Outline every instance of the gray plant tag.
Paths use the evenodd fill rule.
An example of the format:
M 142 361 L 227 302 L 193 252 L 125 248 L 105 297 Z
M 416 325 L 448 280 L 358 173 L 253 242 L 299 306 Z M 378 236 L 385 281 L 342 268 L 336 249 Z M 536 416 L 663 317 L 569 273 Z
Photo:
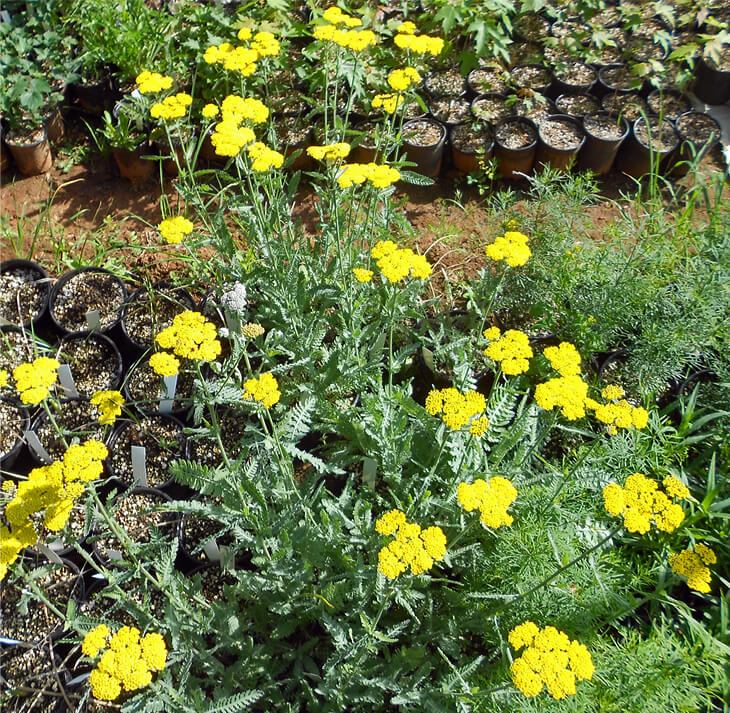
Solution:
M 424 361 L 426 365 L 430 371 L 435 372 L 434 353 L 426 347 L 422 347 L 422 354 Z
M 230 548 L 226 546 L 220 546 L 219 550 L 220 554 L 220 560 L 219 560 L 221 568 L 225 571 L 234 572 L 235 570 L 235 558 Z
M 29 446 L 42 461 L 46 464 L 51 464 L 53 460 L 41 442 L 36 433 L 32 429 L 24 432 L 24 439 Z
M 121 552 L 117 550 L 111 549 L 106 549 L 106 554 L 109 560 L 122 560 L 123 556 Z
M 37 545 L 39 551 L 51 562 L 55 564 L 63 564 L 63 562 L 56 552 L 54 552 L 52 548 L 44 544 Z
M 215 539 L 211 539 L 203 545 L 203 549 L 206 555 L 210 560 L 214 562 L 218 562 L 222 560 L 221 551 L 219 548 Z
M 176 373 L 175 375 L 163 377 L 162 398 L 159 403 L 159 411 L 162 413 L 171 413 L 174 403 L 178 376 Z
M 131 457 L 133 476 L 135 482 L 141 486 L 147 487 L 148 485 L 146 470 L 146 448 L 143 446 L 133 446 L 131 448 Z
M 363 460 L 363 482 L 372 488 L 375 488 L 377 469 L 377 461 L 366 456 Z
M 90 331 L 100 329 L 100 318 L 98 310 L 89 310 L 85 316 L 87 324 Z
M 79 398 L 80 396 L 79 392 L 76 387 L 70 367 L 68 364 L 61 364 L 58 370 L 58 374 L 62 389 L 68 398 Z

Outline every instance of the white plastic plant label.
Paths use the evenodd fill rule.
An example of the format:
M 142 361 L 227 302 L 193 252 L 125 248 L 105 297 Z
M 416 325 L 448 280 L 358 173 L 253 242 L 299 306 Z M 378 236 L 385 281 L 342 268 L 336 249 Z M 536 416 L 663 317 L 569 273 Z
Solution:
M 58 375 L 61 386 L 65 394 L 69 398 L 79 398 L 80 396 L 79 392 L 75 384 L 69 364 L 61 364 L 58 370 Z
M 159 411 L 162 413 L 171 413 L 174 403 L 178 376 L 176 373 L 175 375 L 163 377 L 162 398 L 159 403 Z
M 211 561 L 216 562 L 220 562 L 222 558 L 221 552 L 215 539 L 213 539 L 203 544 L 203 549 L 206 555 Z
M 372 488 L 375 488 L 377 469 L 377 461 L 366 456 L 363 460 L 363 473 L 362 475 L 364 483 Z
M 147 487 L 148 485 L 146 470 L 146 448 L 143 446 L 131 446 L 131 459 L 134 482 L 143 487 Z
M 54 550 L 50 547 L 44 544 L 38 544 L 37 546 L 40 553 L 44 555 L 49 561 L 55 564 L 63 564 L 62 560 Z
M 90 331 L 98 330 L 101 327 L 100 322 L 100 316 L 98 310 L 89 310 L 85 316 L 87 324 Z
M 24 439 L 35 454 L 46 464 L 51 464 L 53 460 L 41 442 L 36 433 L 32 429 L 24 432 Z

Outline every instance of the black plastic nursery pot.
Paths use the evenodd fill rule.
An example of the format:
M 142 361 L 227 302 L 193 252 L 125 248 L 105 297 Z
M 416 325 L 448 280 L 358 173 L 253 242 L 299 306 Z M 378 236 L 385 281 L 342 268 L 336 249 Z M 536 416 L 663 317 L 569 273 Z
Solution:
M 439 175 L 444 154 L 444 149 L 448 132 L 444 125 L 433 119 L 426 118 L 413 120 L 403 123 L 402 134 L 404 138 L 404 147 L 405 159 L 416 164 L 410 169 L 434 179 Z
M 598 175 L 604 175 L 610 172 L 612 168 L 619 150 L 628 135 L 630 127 L 626 120 L 603 110 L 586 115 L 583 119 L 583 126 L 585 133 L 585 143 L 578 155 L 578 166 L 580 170 L 589 170 Z
M 41 127 L 33 131 L 27 138 L 10 134 L 5 136 L 5 141 L 12 155 L 18 171 L 27 176 L 33 176 L 45 173 L 51 170 L 53 163 L 53 159 L 48 138 L 48 133 L 46 127 Z
M 77 103 L 80 110 L 84 113 L 92 115 L 101 116 L 104 111 L 111 111 L 121 95 L 117 87 L 115 79 L 111 75 L 101 79 L 85 83 L 79 82 L 72 84 L 69 88 L 69 97 Z
M 585 134 L 581 122 L 574 117 L 563 115 L 552 115 L 539 124 L 538 130 L 539 140 L 535 162 L 538 166 L 543 165 L 558 170 L 566 170 L 576 158 L 585 141 Z
M 187 458 L 189 453 L 188 442 L 184 432 L 183 423 L 177 418 L 168 414 L 148 414 L 135 421 L 124 419 L 118 420 L 106 442 L 109 452 L 106 463 L 110 476 L 127 487 L 143 486 L 166 490 L 176 483 L 169 473 L 169 465 L 175 460 Z M 133 446 L 145 447 L 144 472 L 143 480 L 139 479 L 133 460 Z
M 121 148 L 112 148 L 113 155 L 122 177 L 127 179 L 134 185 L 141 185 L 148 181 L 155 172 L 156 162 L 143 157 L 151 155 L 151 148 L 147 140 L 143 140 L 134 150 L 130 150 Z
M 105 334 L 86 330 L 68 334 L 61 339 L 56 356 L 59 362 L 69 364 L 75 386 L 81 397 L 89 398 L 97 391 L 118 390 L 122 382 L 123 374 L 123 361 L 121 353 L 115 342 Z
M 9 294 L 7 300 L 0 301 L 0 320 L 31 330 L 35 334 L 43 333 L 50 325 L 47 311 L 51 284 L 51 280 L 44 268 L 33 261 L 22 259 L 13 259 L 0 262 L 0 283 L 3 283 L 3 288 L 15 288 L 15 295 Z
M 593 93 L 597 96 L 602 97 L 607 94 L 637 92 L 641 92 L 645 82 L 631 75 L 628 66 L 623 64 L 607 65 L 600 69 L 598 75 L 598 81 L 593 88 Z
M 730 100 L 730 70 L 721 70 L 713 67 L 701 58 L 696 67 L 696 76 L 693 88 L 693 93 L 703 102 L 713 105 L 723 104 Z
M 482 163 L 493 157 L 494 153 L 494 131 L 486 124 L 479 127 L 465 123 L 456 125 L 450 129 L 450 142 L 453 165 L 459 172 L 466 173 L 480 170 Z
M 5 131 L 0 123 L 0 174 L 4 174 L 12 167 L 12 158 L 9 149 L 5 143 Z
M 495 156 L 499 162 L 499 171 L 502 177 L 509 180 L 519 180 L 531 172 L 534 164 L 538 141 L 538 129 L 534 122 L 524 117 L 515 116 L 505 118 L 496 125 L 495 132 Z
M 631 133 L 620 149 L 616 159 L 616 169 L 636 179 L 650 172 L 653 165 L 656 169 L 663 170 L 678 146 L 680 140 L 674 127 L 669 121 L 663 120 L 659 130 L 659 121 L 655 116 L 648 119 L 650 128 L 661 131 L 660 135 L 650 141 L 643 137 L 647 132 L 643 125 L 644 119 L 640 118 L 633 123 Z
M 564 67 L 553 70 L 553 82 L 551 90 L 555 97 L 564 94 L 588 94 L 592 89 L 598 78 L 597 72 L 590 66 L 578 61 L 568 62 Z
M 123 282 L 108 269 L 92 267 L 85 267 L 69 271 L 60 277 L 53 286 L 49 300 L 49 313 L 54 327 L 58 334 L 64 335 L 89 329 L 92 318 L 86 316 L 91 310 L 99 313 L 99 324 L 96 331 L 108 333 L 120 322 L 123 303 L 127 296 L 127 291 Z M 78 290 L 88 294 L 77 296 L 72 294 Z M 91 272 L 91 277 L 85 274 Z
M 722 131 L 720 124 L 712 117 L 701 112 L 691 111 L 678 117 L 674 124 L 680 139 L 680 143 L 671 172 L 673 176 L 680 177 L 686 175 L 690 169 L 692 161 L 700 161 L 719 144 Z
M 534 63 L 528 63 L 526 64 L 518 64 L 513 67 L 510 72 L 510 76 L 513 83 L 520 89 L 528 89 L 546 95 L 550 95 L 553 81 L 552 73 L 550 69 L 542 65 Z
M 30 418 L 28 410 L 6 399 L 0 399 L 0 471 L 11 471 L 21 455 L 25 447 L 24 435 L 30 426 Z
M 687 95 L 679 90 L 671 89 L 655 89 L 648 94 L 647 99 L 647 104 L 651 113 L 664 119 L 675 121 L 679 116 L 692 110 L 692 105 Z
M 153 507 L 172 502 L 172 498 L 161 489 L 145 486 L 137 486 L 117 493 L 111 503 L 111 513 L 133 542 L 144 543 L 149 542 L 151 526 L 155 526 L 173 540 L 179 541 L 180 531 L 180 514 L 171 511 L 167 512 L 148 513 L 149 504 Z M 94 515 L 93 540 L 92 551 L 97 561 L 106 565 L 123 558 L 121 544 L 111 535 L 105 538 L 100 531 L 101 527 L 106 529 L 106 524 L 98 511 Z M 137 518 L 132 507 L 122 515 L 119 511 L 120 507 L 126 509 L 136 499 L 147 500 L 148 505 L 141 507 Z

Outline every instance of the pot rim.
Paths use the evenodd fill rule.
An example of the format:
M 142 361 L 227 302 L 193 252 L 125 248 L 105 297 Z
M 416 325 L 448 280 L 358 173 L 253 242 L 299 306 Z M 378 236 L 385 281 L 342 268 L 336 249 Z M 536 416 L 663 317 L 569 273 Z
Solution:
M 518 115 L 515 115 L 502 118 L 495 126 L 494 130 L 495 142 L 495 146 L 499 146 L 502 150 L 517 152 L 530 150 L 536 147 L 539 140 L 539 132 L 537 124 L 532 120 L 526 117 Z M 529 144 L 521 147 L 513 148 L 509 148 L 500 143 L 498 136 L 499 129 L 506 123 L 525 123 L 530 130 L 534 131 L 534 140 Z
M 421 149 L 438 148 L 439 145 L 443 144 L 446 139 L 448 132 L 446 125 L 435 118 L 427 117 L 409 120 L 402 125 L 402 132 L 405 132 L 407 127 L 414 122 L 422 122 L 424 121 L 438 126 L 440 130 L 440 138 L 433 143 L 425 145 L 414 144 L 404 138 L 404 146 L 412 148 Z
M 619 143 L 626 139 L 631 128 L 630 122 L 624 117 L 606 110 L 601 109 L 587 114 L 583 118 L 583 127 L 586 137 L 590 136 L 594 140 L 607 143 Z M 607 139 L 593 135 L 589 132 L 585 125 L 586 118 L 599 116 L 615 120 L 623 125 L 623 132 L 620 138 L 616 139 Z

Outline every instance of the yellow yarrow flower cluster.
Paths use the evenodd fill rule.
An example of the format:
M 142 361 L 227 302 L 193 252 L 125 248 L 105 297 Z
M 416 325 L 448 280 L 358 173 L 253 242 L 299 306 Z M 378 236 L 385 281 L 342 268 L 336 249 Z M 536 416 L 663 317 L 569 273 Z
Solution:
M 338 183 L 341 188 L 346 189 L 354 185 L 362 184 L 368 181 L 377 188 L 386 188 L 400 179 L 400 173 L 397 169 L 384 164 L 379 165 L 373 162 L 366 164 L 356 163 L 343 165 L 338 177 Z
M 610 483 L 603 488 L 604 507 L 609 514 L 623 517 L 624 525 L 629 532 L 643 534 L 649 532 L 653 521 L 658 530 L 665 532 L 674 532 L 683 521 L 685 516 L 682 506 L 671 499 L 686 499 L 690 491 L 677 488 L 671 480 L 666 493 L 661 491 L 657 482 L 641 473 L 634 473 L 627 478 L 623 488 L 616 483 Z
M 149 358 L 149 365 L 156 374 L 165 377 L 170 377 L 179 373 L 180 363 L 178 359 L 173 355 L 166 352 L 156 352 Z
M 453 387 L 440 390 L 431 390 L 427 396 L 425 403 L 425 408 L 428 413 L 433 416 L 441 414 L 444 423 L 453 430 L 460 430 L 468 424 L 471 420 L 484 412 L 486 407 L 485 397 L 480 393 L 474 390 L 470 390 L 463 394 Z
M 161 236 L 165 239 L 168 244 L 179 244 L 185 236 L 192 233 L 194 226 L 193 222 L 181 216 L 175 216 L 164 220 L 157 226 Z
M 371 101 L 371 106 L 376 109 L 381 108 L 387 113 L 392 115 L 404 101 L 403 97 L 396 93 L 387 93 L 385 94 L 376 94 Z
M 338 25 L 342 24 L 350 28 L 362 26 L 362 21 L 358 18 L 356 18 L 344 12 L 338 6 L 331 6 L 324 11 L 323 15 L 323 19 L 327 22 L 333 25 Z
M 546 348 L 543 353 L 550 363 L 552 367 L 562 376 L 580 375 L 581 371 L 581 355 L 573 344 L 566 342 L 562 342 L 557 346 L 551 346 Z
M 350 154 L 351 146 L 347 143 L 341 142 L 329 145 L 313 146 L 307 147 L 307 154 L 317 160 L 321 160 L 333 161 L 345 158 Z
M 33 361 L 21 364 L 14 369 L 12 375 L 22 403 L 36 405 L 40 403 L 50 395 L 50 389 L 57 381 L 60 362 L 53 358 L 41 356 Z
M 173 80 L 171 77 L 162 75 L 158 73 L 147 71 L 143 71 L 136 77 L 136 81 L 140 94 L 155 93 L 172 88 Z
M 168 652 L 165 640 L 159 633 L 150 633 L 142 637 L 139 628 L 124 626 L 112 635 L 106 626 L 100 625 L 88 633 L 82 643 L 82 653 L 94 659 L 102 649 L 106 649 L 89 676 L 92 695 L 98 700 L 113 701 L 124 692 L 129 693 L 148 686 L 152 681 L 152 674 L 165 668 Z
M 371 255 L 383 275 L 389 282 L 394 283 L 401 281 L 410 275 L 418 279 L 425 280 L 432 274 L 432 267 L 425 257 L 417 254 L 408 248 L 400 248 L 392 241 L 379 241 L 371 250 Z
M 283 164 L 284 160 L 283 154 L 268 147 L 261 142 L 255 142 L 247 147 L 248 155 L 252 162 L 250 167 L 257 172 L 264 172 L 272 168 L 280 169 Z
M 353 273 L 357 281 L 363 283 L 370 282 L 374 274 L 372 270 L 367 269 L 357 267 L 359 268 L 353 268 Z
M 192 97 L 186 93 L 176 93 L 153 105 L 150 110 L 150 114 L 152 118 L 166 120 L 170 120 L 185 117 L 188 111 L 188 107 L 192 102 Z
M 280 51 L 280 43 L 273 33 L 266 31 L 260 31 L 254 35 L 250 46 L 252 50 L 256 52 L 260 57 L 277 56 Z M 241 37 L 239 31 L 239 39 L 243 39 Z
M 207 64 L 221 64 L 227 71 L 236 71 L 247 77 L 252 75 L 256 70 L 259 59 L 269 56 L 277 56 L 280 51 L 280 43 L 272 33 L 263 31 L 253 34 L 250 28 L 241 28 L 238 33 L 238 39 L 244 42 L 250 42 L 249 46 L 240 46 L 234 47 L 231 43 L 226 42 L 208 47 L 202 57 Z
M 253 125 L 265 122 L 269 116 L 269 110 L 260 100 L 253 98 L 243 98 L 237 95 L 227 95 L 221 105 L 221 121 L 216 125 L 211 137 L 211 141 L 217 155 L 233 157 L 237 155 L 243 147 L 255 141 L 256 137 L 252 127 L 241 125 L 245 122 Z
M 411 22 L 401 23 L 394 40 L 395 45 L 401 49 L 406 49 L 418 54 L 430 54 L 437 57 L 443 51 L 444 41 L 442 38 L 425 35 L 417 35 L 415 32 L 415 25 Z
M 678 554 L 671 554 L 669 558 L 670 567 L 674 573 L 687 579 L 687 584 L 690 588 L 702 593 L 710 593 L 711 572 L 708 565 L 717 563 L 716 554 L 712 549 L 702 543 L 697 543 L 694 547 L 694 551 L 687 549 Z
M 585 645 L 570 639 L 565 633 L 551 626 L 540 629 L 530 620 L 514 628 L 509 635 L 509 643 L 517 651 L 526 646 L 524 652 L 511 664 L 510 670 L 515 686 L 527 697 L 537 696 L 545 685 L 550 696 L 558 700 L 576 694 L 576 680 L 591 680 L 595 670 L 591 655 Z
M 518 330 L 507 330 L 501 337 L 499 328 L 493 327 L 484 331 L 483 335 L 491 342 L 484 351 L 484 355 L 493 361 L 499 363 L 503 372 L 507 375 L 518 375 L 529 370 L 529 361 L 533 356 L 533 351 L 529 343 L 528 335 Z
M 202 108 L 201 113 L 203 117 L 208 119 L 216 117 L 220 111 L 217 105 L 212 103 L 208 103 Z
M 376 531 L 385 536 L 395 535 L 395 539 L 380 550 L 378 558 L 378 571 L 390 579 L 395 579 L 409 568 L 414 575 L 422 574 L 430 570 L 435 562 L 442 560 L 446 552 L 446 537 L 440 527 L 434 526 L 422 530 L 419 525 L 407 522 L 406 516 L 402 511 L 395 509 L 382 516 L 376 523 Z
M 586 407 L 593 410 L 597 420 L 608 425 L 608 430 L 611 435 L 615 434 L 618 428 L 628 429 L 633 428 L 641 429 L 645 428 L 648 422 L 648 412 L 642 407 L 635 407 L 624 398 L 610 403 L 601 403 L 589 398 L 586 401 Z M 610 386 L 603 389 L 602 393 L 606 399 L 605 394 L 616 395 L 619 391 L 623 395 L 623 388 Z
M 510 526 L 513 522 L 513 518 L 507 511 L 518 495 L 518 491 L 509 480 L 495 475 L 487 482 L 483 479 L 477 479 L 471 484 L 462 481 L 457 488 L 457 499 L 461 506 L 468 512 L 479 509 L 481 516 L 481 521 L 485 526 L 496 529 L 502 526 Z
M 518 267 L 524 265 L 528 260 L 532 254 L 530 249 L 527 245 L 529 238 L 521 232 L 515 231 L 506 231 L 504 236 L 498 236 L 493 243 L 487 246 L 486 251 L 486 256 L 494 260 L 499 261 L 504 260 L 511 267 Z
M 387 80 L 389 85 L 394 91 L 403 92 L 421 81 L 421 77 L 418 71 L 412 67 L 404 67 L 406 68 L 392 70 L 388 76 Z
M 18 483 L 16 487 L 3 485 L 2 491 L 13 495 L 5 507 L 5 518 L 10 528 L 0 525 L 0 579 L 4 578 L 8 568 L 17 558 L 21 550 L 36 543 L 41 533 L 35 529 L 34 521 L 39 520 L 44 528 L 52 532 L 58 532 L 66 526 L 75 500 L 85 492 L 84 484 L 97 478 L 103 473 L 103 461 L 108 455 L 107 447 L 98 441 L 90 440 L 82 444 L 74 444 L 69 447 L 60 461 L 55 461 L 49 465 L 31 469 L 27 479 Z
M 265 329 L 261 324 L 257 323 L 247 323 L 241 327 L 241 333 L 245 336 L 250 339 L 254 339 L 261 336 L 265 333 Z
M 248 379 L 244 383 L 244 399 L 260 402 L 265 408 L 269 409 L 279 402 L 281 395 L 276 378 L 270 373 L 264 373 L 260 377 Z
M 155 340 L 162 348 L 171 350 L 179 357 L 207 361 L 211 361 L 221 354 L 221 345 L 218 339 L 215 325 L 206 321 L 203 315 L 198 312 L 187 310 L 175 316 L 172 325 L 162 330 L 157 336 Z
M 586 401 L 588 393 L 588 385 L 578 374 L 569 376 L 553 378 L 536 386 L 535 391 L 535 402 L 542 408 L 546 410 L 552 410 L 556 407 L 560 409 L 564 417 L 570 420 L 576 420 L 585 416 Z
M 109 390 L 105 391 L 98 391 L 93 394 L 90 400 L 90 404 L 97 407 L 100 414 L 99 421 L 100 425 L 110 425 L 114 423 L 117 417 L 121 415 L 124 398 L 120 392 L 115 390 Z

